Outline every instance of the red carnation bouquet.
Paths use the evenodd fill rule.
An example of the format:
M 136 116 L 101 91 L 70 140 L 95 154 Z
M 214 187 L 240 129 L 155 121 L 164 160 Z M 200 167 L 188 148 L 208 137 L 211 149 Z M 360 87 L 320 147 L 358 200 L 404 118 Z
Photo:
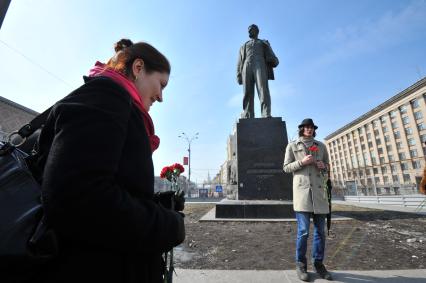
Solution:
M 323 186 L 322 187 L 324 191 L 324 198 L 328 197 L 327 196 L 327 181 L 328 177 L 327 170 L 326 168 L 324 169 L 319 169 L 320 172 L 322 177 L 323 182 Z M 317 161 L 317 157 L 319 150 L 318 146 L 315 144 L 308 148 L 309 153 L 314 157 L 315 162 Z
M 160 178 L 166 179 L 170 182 L 172 183 L 172 188 L 173 190 L 177 190 L 177 181 L 180 175 L 180 174 L 184 172 L 184 168 L 181 164 L 177 163 L 174 164 L 170 166 L 167 166 L 163 168 L 160 174 Z
M 172 189 L 176 194 L 180 194 L 180 189 L 178 186 L 178 179 L 180 174 L 184 172 L 184 168 L 180 163 L 176 163 L 170 166 L 166 166 L 162 169 L 160 174 L 160 178 L 166 179 L 171 183 Z M 174 265 L 174 258 L 173 260 L 174 255 L 173 248 L 171 250 L 163 254 L 163 259 L 165 263 L 165 270 L 164 283 L 172 283 L 173 279 Z M 172 207 L 173 209 L 173 204 Z

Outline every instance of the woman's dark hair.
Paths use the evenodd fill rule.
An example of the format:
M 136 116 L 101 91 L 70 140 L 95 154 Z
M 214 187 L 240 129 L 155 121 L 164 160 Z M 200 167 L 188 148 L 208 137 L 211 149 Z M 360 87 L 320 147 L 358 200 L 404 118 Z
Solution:
M 110 59 L 106 65 L 111 68 L 123 74 L 128 77 L 132 76 L 132 67 L 134 60 L 138 59 L 142 59 L 144 62 L 144 67 L 147 73 L 151 73 L 155 71 L 162 73 L 170 74 L 171 68 L 170 64 L 168 60 L 164 55 L 151 45 L 145 42 L 140 42 L 133 44 L 132 40 L 126 39 L 122 39 L 116 43 L 115 42 L 114 48 L 116 55 Z
M 300 127 L 299 130 L 298 135 L 299 133 L 299 137 L 302 137 L 304 132 L 304 127 Z M 313 137 L 317 136 L 316 135 L 316 131 L 314 128 Z

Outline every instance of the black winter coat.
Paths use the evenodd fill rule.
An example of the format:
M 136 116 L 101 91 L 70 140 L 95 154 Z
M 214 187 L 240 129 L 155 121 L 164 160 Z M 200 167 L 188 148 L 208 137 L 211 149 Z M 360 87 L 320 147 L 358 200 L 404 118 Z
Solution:
M 151 149 L 141 114 L 132 101 L 126 90 L 108 78 L 99 78 L 85 78 L 87 83 L 54 105 L 39 139 L 40 158 L 37 165 L 45 170 L 41 176 L 43 202 L 48 223 L 58 234 L 60 255 L 58 259 L 48 265 L 41 275 L 40 282 L 127 282 L 161 282 L 163 268 L 162 253 L 181 243 L 184 238 L 184 220 L 178 213 L 168 210 L 152 201 L 153 193 L 154 175 Z

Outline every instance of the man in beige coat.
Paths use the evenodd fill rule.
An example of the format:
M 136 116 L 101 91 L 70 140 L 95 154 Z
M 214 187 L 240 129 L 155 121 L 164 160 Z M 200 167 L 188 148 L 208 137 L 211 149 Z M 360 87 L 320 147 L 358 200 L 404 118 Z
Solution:
M 326 188 L 326 184 L 329 160 L 327 151 L 324 144 L 314 139 L 317 127 L 311 118 L 307 118 L 298 126 L 299 130 L 299 138 L 295 141 L 288 144 L 286 150 L 283 168 L 286 173 L 293 173 L 293 204 L 298 226 L 296 248 L 296 269 L 299 279 L 305 281 L 309 281 L 309 276 L 307 272 L 307 262 L 306 258 L 307 242 L 309 235 L 310 218 L 313 217 L 314 227 L 314 234 L 312 251 L 313 265 L 315 271 L 323 278 L 328 280 L 332 280 L 331 274 L 328 272 L 323 264 L 325 245 L 325 234 L 324 229 L 326 216 L 329 212 L 329 208 Z

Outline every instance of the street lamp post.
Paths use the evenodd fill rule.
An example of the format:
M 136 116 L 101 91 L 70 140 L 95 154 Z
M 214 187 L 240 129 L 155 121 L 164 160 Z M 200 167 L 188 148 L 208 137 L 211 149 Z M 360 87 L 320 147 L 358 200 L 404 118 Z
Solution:
M 191 144 L 194 139 L 198 139 L 198 132 L 193 136 L 191 138 L 185 133 L 183 132 L 177 137 L 185 139 L 188 143 L 188 177 L 189 187 L 191 183 L 191 148 Z

